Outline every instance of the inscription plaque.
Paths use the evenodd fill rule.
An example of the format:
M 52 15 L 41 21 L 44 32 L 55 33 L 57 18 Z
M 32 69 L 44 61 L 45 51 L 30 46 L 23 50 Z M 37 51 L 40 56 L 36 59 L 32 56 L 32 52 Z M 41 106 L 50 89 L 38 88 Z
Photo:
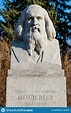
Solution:
M 40 107 L 44 106 L 42 107 L 55 107 L 66 106 L 66 102 L 63 100 L 66 100 L 66 96 L 65 89 L 66 89 L 65 85 L 65 81 L 64 77 L 58 77 L 56 78 L 52 76 L 53 77 L 49 76 L 50 77 L 46 76 L 19 76 L 15 77 L 13 76 L 9 76 L 7 79 L 8 83 L 7 84 L 7 101 L 6 105 L 8 106 L 19 107 L 30 107 L 28 106 L 36 107 L 40 106 Z

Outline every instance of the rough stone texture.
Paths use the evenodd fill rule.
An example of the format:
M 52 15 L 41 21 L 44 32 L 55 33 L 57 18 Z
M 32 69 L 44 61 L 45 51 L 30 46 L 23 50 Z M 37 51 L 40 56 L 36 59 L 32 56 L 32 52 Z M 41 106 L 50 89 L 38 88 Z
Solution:
M 25 106 L 27 107 L 30 106 L 40 106 L 57 107 L 65 107 L 67 106 L 66 101 L 66 78 L 62 75 L 64 75 L 64 71 L 60 69 L 60 65 L 58 65 L 51 63 L 47 62 L 49 63 L 40 63 L 36 65 L 36 64 L 32 66 L 32 68 L 30 67 L 29 69 L 9 70 L 9 74 L 7 75 L 9 75 L 7 79 L 7 95 L 6 100 L 7 98 L 6 105 L 7 106 L 21 107 Z
M 56 77 L 52 74 L 51 76 L 49 75 L 46 76 L 45 74 L 43 77 L 43 72 L 39 77 L 39 71 L 37 77 L 36 75 L 26 76 L 20 76 L 21 74 L 21 72 L 19 76 L 18 75 L 8 76 L 7 81 L 7 89 L 6 106 L 21 107 L 25 107 L 23 106 L 27 107 L 31 106 L 36 107 L 34 106 L 41 107 L 39 106 L 52 107 L 64 107 L 68 106 L 66 104 L 66 78 L 61 76 L 63 76 L 63 74 L 59 74 L 61 75 Z
M 17 70 L 20 69 L 27 69 L 33 65 L 34 63 L 35 65 L 36 59 L 40 58 L 38 57 L 40 56 L 35 53 L 37 52 L 35 52 L 33 57 L 29 56 L 26 50 L 24 49 L 26 49 L 24 44 L 25 43 L 21 42 L 14 41 L 12 44 L 11 60 L 11 69 L 14 69 L 12 70 L 17 69 Z M 43 62 L 48 62 L 56 64 L 59 64 L 61 66 L 60 52 L 59 47 L 58 41 L 55 39 L 51 40 L 53 41 L 47 40 L 47 44 L 45 45 L 45 49 L 43 59 L 42 63 Z
M 26 68 L 21 69 L 23 68 L 16 69 L 18 68 L 14 69 L 16 70 L 12 69 L 8 70 L 8 75 L 17 76 L 46 76 L 44 75 L 49 76 L 55 75 L 53 76 L 55 77 L 60 76 L 64 76 L 64 69 L 63 71 L 60 67 L 62 66 L 48 62 L 43 62 L 41 63 L 35 64 L 31 64 L 28 68 L 24 69 Z M 23 66 L 24 68 L 24 65 Z
M 55 39 L 51 41 L 48 40 L 47 43 L 47 45 L 45 45 L 45 49 L 44 54 L 43 61 L 38 63 L 35 63 L 35 57 L 39 57 L 35 52 L 34 56 L 35 55 L 34 57 L 30 57 L 25 49 L 24 44 L 25 43 L 21 42 L 14 41 L 12 45 L 11 58 L 11 68 L 8 72 L 7 84 L 6 105 L 7 106 L 21 107 L 26 106 L 40 106 L 57 107 L 65 107 L 67 106 L 66 99 L 66 79 L 64 76 L 64 72 L 61 68 L 61 64 L 59 48 L 58 41 Z M 57 49 L 56 47 L 57 45 Z M 48 62 L 47 60 L 48 58 Z

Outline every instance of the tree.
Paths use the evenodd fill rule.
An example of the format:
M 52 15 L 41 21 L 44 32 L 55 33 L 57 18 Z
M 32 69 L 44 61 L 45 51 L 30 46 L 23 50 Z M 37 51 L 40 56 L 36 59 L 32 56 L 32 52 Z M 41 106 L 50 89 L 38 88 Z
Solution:
M 68 25 L 68 21 L 70 21 L 70 20 L 67 13 L 68 10 L 71 6 L 69 6 L 69 1 L 71 0 L 50 0 L 53 2 L 51 3 L 55 5 L 55 9 L 58 14 L 58 19 L 59 21 L 57 29 L 57 38 L 62 39 L 63 39 L 65 42 L 67 37 L 66 36 L 67 34 L 70 30 Z
M 19 1 L 21 0 L 17 0 L 17 3 L 16 0 L 11 0 L 13 1 L 7 0 L 3 0 L 4 7 L 1 11 L 0 9 L 0 14 L 3 16 L 4 20 L 5 21 L 1 20 L 0 21 L 1 25 L 0 23 L 0 28 L 3 33 L 4 34 L 8 37 L 9 37 L 13 38 L 14 36 L 14 29 L 16 22 L 18 19 L 18 18 L 20 15 L 22 9 L 20 4 Z M 25 7 L 25 3 L 23 1 L 22 3 L 23 7 Z M 20 9 L 20 10 L 19 11 L 19 9 Z
M 67 37 L 68 37 L 71 39 L 71 37 L 68 36 L 70 36 L 71 36 L 71 7 L 70 5 L 67 15 L 69 19 L 68 20 L 68 26 L 69 32 L 67 33 Z

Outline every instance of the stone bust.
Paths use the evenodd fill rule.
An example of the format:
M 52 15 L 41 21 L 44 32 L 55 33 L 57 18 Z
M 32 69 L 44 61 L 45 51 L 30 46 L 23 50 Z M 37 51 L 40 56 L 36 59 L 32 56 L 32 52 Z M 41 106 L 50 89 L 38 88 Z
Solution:
M 55 39 L 56 35 L 55 29 L 51 20 L 49 17 L 49 16 L 46 10 L 40 6 L 38 5 L 31 5 L 27 7 L 23 10 L 14 30 L 14 35 L 15 39 L 12 43 L 12 47 L 11 62 L 13 68 L 15 64 L 16 65 L 22 65 L 23 68 L 23 65 L 30 66 L 29 63 L 33 64 L 33 63 L 37 64 L 35 63 L 49 62 L 61 65 L 60 53 L 59 44 L 57 40 Z M 29 64 L 26 64 L 27 63 Z
M 44 46 L 47 41 L 47 40 L 51 40 L 55 38 L 56 34 L 53 24 L 51 20 L 48 15 L 47 11 L 45 9 L 38 5 L 31 5 L 29 6 L 23 10 L 23 11 L 21 15 L 15 28 L 14 33 L 15 39 L 19 41 L 22 40 L 23 40 L 23 41 L 26 45 L 28 54 L 31 56 L 32 56 L 34 50 L 35 51 L 36 51 L 37 54 L 42 56 L 44 53 L 44 48 L 45 50 Z

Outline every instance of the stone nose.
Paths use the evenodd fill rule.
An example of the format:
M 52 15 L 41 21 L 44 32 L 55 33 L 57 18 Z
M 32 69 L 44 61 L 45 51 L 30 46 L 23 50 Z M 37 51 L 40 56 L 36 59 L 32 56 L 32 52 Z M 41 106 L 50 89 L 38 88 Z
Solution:
M 37 20 L 38 19 L 34 18 L 33 23 L 35 25 L 37 25 Z

